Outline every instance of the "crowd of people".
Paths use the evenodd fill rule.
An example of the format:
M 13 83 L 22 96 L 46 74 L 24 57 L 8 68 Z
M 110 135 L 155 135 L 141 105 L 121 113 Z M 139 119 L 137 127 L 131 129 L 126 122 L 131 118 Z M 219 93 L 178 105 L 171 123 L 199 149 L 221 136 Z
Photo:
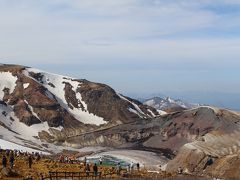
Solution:
M 0 154 L 2 158 L 2 168 L 5 168 L 9 166 L 9 168 L 13 169 L 15 165 L 15 160 L 19 158 L 20 159 L 25 159 L 27 164 L 30 170 L 32 168 L 33 160 L 39 161 L 42 157 L 43 155 L 37 152 L 35 153 L 33 152 L 31 153 L 18 150 L 4 150 L 0 148 Z M 102 169 L 103 163 L 103 159 L 101 156 L 98 161 L 98 163 L 90 163 L 85 156 L 84 161 L 77 161 L 76 158 L 69 156 L 61 154 L 58 158 L 55 158 L 57 160 L 61 163 L 83 163 L 85 170 L 87 176 L 90 176 L 92 173 L 94 176 L 98 176 L 99 172 L 99 165 L 100 167 L 100 172 Z M 140 167 L 140 163 L 132 163 L 134 162 L 129 163 L 127 167 L 123 167 L 119 161 L 115 166 L 110 167 L 112 171 L 111 172 L 118 174 L 116 175 L 120 175 L 123 170 L 130 172 L 128 173 L 133 173 L 136 168 L 139 172 Z
M 0 155 L 2 155 L 2 168 L 6 168 L 9 161 L 10 167 L 12 170 L 14 167 L 14 163 L 16 158 L 25 158 L 29 168 L 32 168 L 33 160 L 34 158 L 37 162 L 38 161 L 41 159 L 41 154 L 37 152 L 34 153 L 34 152 L 31 153 L 18 150 L 10 150 L 8 149 L 4 150 L 0 148 Z

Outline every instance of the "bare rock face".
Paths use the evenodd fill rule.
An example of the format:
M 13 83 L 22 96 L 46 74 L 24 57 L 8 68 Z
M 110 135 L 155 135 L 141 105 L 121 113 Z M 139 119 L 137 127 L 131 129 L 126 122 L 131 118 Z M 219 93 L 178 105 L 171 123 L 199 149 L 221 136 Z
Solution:
M 19 118 L 20 122 L 22 122 L 29 126 L 32 126 L 30 125 L 41 123 L 41 121 L 39 119 L 32 115 L 32 114 L 26 103 L 23 101 L 18 101 L 18 102 L 14 107 L 14 111 L 16 116 Z
M 96 114 L 101 117 L 106 117 L 104 118 L 108 121 L 113 121 L 111 120 L 116 119 L 121 122 L 124 123 L 132 122 L 137 120 L 140 118 L 139 115 L 134 113 L 130 112 L 128 108 L 134 108 L 131 102 L 133 102 L 137 104 L 142 111 L 145 111 L 143 117 L 149 117 L 147 109 L 151 109 L 155 114 L 155 115 L 159 115 L 158 114 L 155 109 L 152 108 L 141 104 L 139 102 L 129 98 L 129 102 L 123 99 L 111 88 L 110 87 L 103 84 L 97 83 L 93 83 L 86 80 L 82 80 L 79 82 L 83 83 L 79 89 L 80 94 L 81 93 L 83 99 L 88 105 L 88 109 L 90 113 Z
M 204 135 L 210 132 L 218 132 L 222 134 L 229 133 L 239 129 L 239 126 L 236 126 L 236 123 L 240 122 L 240 117 L 234 114 L 224 110 L 218 110 L 216 113 L 213 108 L 209 107 L 201 107 L 196 109 L 175 113 L 167 115 L 164 119 L 165 123 L 161 128 L 161 132 L 157 135 L 150 138 L 143 144 L 147 147 L 159 148 L 170 149 L 177 152 L 184 144 L 197 140 L 201 140 Z
M 165 169 L 169 172 L 177 172 L 179 167 L 181 167 L 185 172 L 192 173 L 202 172 L 207 162 L 208 158 L 206 154 L 201 151 L 195 150 L 190 149 L 183 147 L 178 154 L 174 159 L 169 161 L 167 165 L 167 169 Z
M 233 154 L 235 155 L 230 155 L 220 158 L 216 159 L 212 165 L 207 167 L 204 173 L 209 176 L 216 177 L 221 177 L 225 179 L 239 179 L 240 175 L 239 169 L 240 165 L 240 155 L 238 154 Z
M 204 107 L 194 111 L 187 111 L 192 113 L 192 116 L 199 120 L 194 123 L 194 121 L 191 117 L 187 116 L 189 113 L 184 115 L 187 120 L 184 120 L 185 124 L 190 118 L 193 123 L 191 127 L 188 131 L 193 135 L 195 131 L 192 131 L 191 128 L 197 125 L 199 129 L 199 133 L 195 133 L 195 138 L 191 137 L 187 142 L 183 143 L 184 144 L 176 154 L 175 158 L 168 162 L 166 170 L 169 172 L 177 172 L 177 169 L 180 167 L 188 173 L 208 176 L 212 177 L 231 178 L 229 177 L 236 178 L 240 175 L 239 174 L 235 167 L 239 163 L 238 160 L 240 146 L 239 145 L 239 138 L 240 130 L 238 125 L 240 121 L 239 114 L 231 111 L 222 110 L 215 108 Z M 173 134 L 171 132 L 171 137 L 177 136 L 181 137 L 178 133 L 184 133 L 183 128 L 179 128 L 175 129 Z M 180 124 L 182 113 L 175 117 Z M 182 139 L 180 137 L 179 141 Z

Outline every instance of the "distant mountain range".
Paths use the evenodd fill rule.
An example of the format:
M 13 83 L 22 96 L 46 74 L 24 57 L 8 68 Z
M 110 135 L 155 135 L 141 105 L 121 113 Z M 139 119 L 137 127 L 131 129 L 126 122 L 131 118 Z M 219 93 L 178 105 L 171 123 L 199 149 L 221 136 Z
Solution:
M 200 106 L 200 104 L 196 104 L 184 102 L 182 100 L 178 99 L 176 100 L 169 97 L 164 98 L 158 97 L 154 97 L 142 101 L 143 103 L 144 104 L 152 107 L 156 109 L 168 112 L 170 112 L 174 111 L 183 110 L 195 108 Z

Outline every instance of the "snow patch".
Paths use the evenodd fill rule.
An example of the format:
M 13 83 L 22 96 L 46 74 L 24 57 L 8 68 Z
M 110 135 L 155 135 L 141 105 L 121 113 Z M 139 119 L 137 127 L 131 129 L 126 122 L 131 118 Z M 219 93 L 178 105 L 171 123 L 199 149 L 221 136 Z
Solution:
M 0 146 L 1 144 L 0 148 L 3 149 L 5 149 L 18 150 L 26 152 L 26 151 L 29 152 L 36 152 L 46 154 L 50 154 L 42 151 L 41 151 L 26 147 L 16 144 L 12 142 L 7 141 L 2 139 L 0 139 Z
M 137 114 L 141 119 L 142 117 L 137 110 L 130 108 L 128 108 L 129 111 L 135 114 Z
M 29 88 L 27 87 L 31 84 L 29 83 L 24 83 L 23 85 L 24 89 Z
M 0 100 L 3 100 L 4 94 L 3 90 L 5 89 L 3 88 L 8 88 L 9 90 L 10 95 L 14 90 L 16 85 L 17 77 L 13 76 L 14 75 L 10 72 L 0 72 Z
M 166 115 L 168 113 L 166 112 L 161 110 L 157 110 L 160 115 Z
M 129 100 L 120 94 L 118 93 L 116 94 L 122 99 L 126 101 L 127 101 L 133 105 L 134 109 L 130 108 L 128 108 L 130 112 L 132 112 L 139 115 L 139 117 L 146 116 L 146 114 L 140 109 L 138 105 L 133 102 Z M 155 117 L 155 116 L 156 115 L 152 116 Z
M 24 101 L 28 106 L 31 112 L 37 119 L 41 120 L 38 115 L 34 112 L 33 108 L 25 99 Z
M 148 109 L 146 110 L 152 115 L 153 118 L 155 115 L 150 109 Z

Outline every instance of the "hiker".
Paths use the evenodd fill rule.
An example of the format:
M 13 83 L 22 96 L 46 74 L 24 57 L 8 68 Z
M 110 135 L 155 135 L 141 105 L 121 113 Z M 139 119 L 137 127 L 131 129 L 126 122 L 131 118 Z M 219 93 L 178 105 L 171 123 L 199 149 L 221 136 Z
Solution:
M 87 158 L 85 156 L 84 158 L 84 166 L 86 166 L 87 162 Z
M 31 155 L 30 154 L 28 158 L 28 163 L 30 169 L 32 166 L 33 160 Z
M 132 161 L 130 165 L 131 169 L 131 172 L 133 172 L 134 168 L 134 163 Z
M 136 164 L 137 167 L 138 172 L 140 169 L 140 164 L 138 162 L 137 165 Z
M 97 176 L 98 172 L 98 168 L 96 162 L 93 167 L 94 175 L 95 176 Z
M 7 149 L 6 152 L 6 156 L 8 157 L 10 153 L 10 150 Z
M 3 155 L 2 160 L 2 164 L 3 168 L 6 168 L 7 164 L 7 159 L 5 155 Z
M 102 165 L 102 157 L 100 157 L 99 162 L 100 165 Z
M 38 152 L 36 159 L 36 161 L 39 161 L 41 158 L 40 154 Z
M 10 166 L 13 170 L 14 160 L 14 155 L 11 151 L 9 160 L 10 164 Z
M 120 162 L 118 162 L 117 167 L 117 175 L 120 175 L 121 173 L 121 167 Z
M 64 161 L 65 159 L 65 163 L 68 163 L 68 158 L 69 160 L 68 156 L 65 156 Z
M 128 166 L 128 171 L 129 173 L 131 169 L 130 168 L 130 164 L 128 164 L 127 168 Z
M 89 176 L 90 169 L 90 165 L 88 164 L 87 164 L 85 169 L 87 177 L 88 176 Z
M 178 167 L 178 174 L 182 174 L 183 172 L 183 171 L 182 167 Z
M 63 163 L 64 161 L 64 157 L 61 153 L 59 160 L 60 158 L 60 163 Z

